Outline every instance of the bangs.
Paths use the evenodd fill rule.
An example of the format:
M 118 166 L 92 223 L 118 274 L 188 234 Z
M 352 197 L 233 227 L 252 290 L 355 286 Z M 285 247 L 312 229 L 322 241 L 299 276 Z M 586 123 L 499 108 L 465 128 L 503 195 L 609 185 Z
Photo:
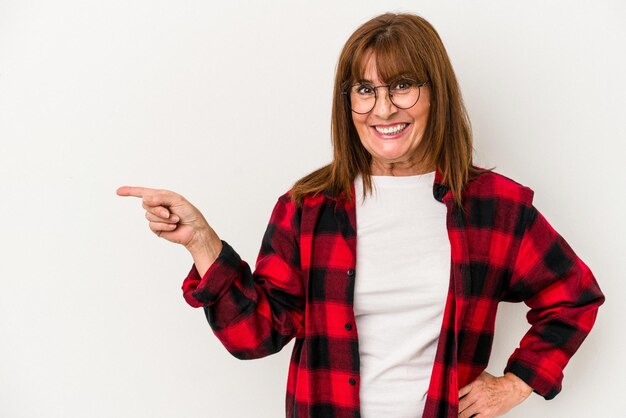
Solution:
M 420 82 L 426 81 L 428 77 L 426 69 L 418 47 L 411 39 L 403 39 L 397 36 L 399 34 L 391 34 L 383 32 L 374 37 L 367 44 L 359 45 L 354 53 L 350 71 L 351 80 L 347 80 L 349 84 L 360 81 L 364 81 L 367 62 L 372 55 L 375 58 L 378 78 L 384 83 L 388 83 L 400 77 L 408 77 Z

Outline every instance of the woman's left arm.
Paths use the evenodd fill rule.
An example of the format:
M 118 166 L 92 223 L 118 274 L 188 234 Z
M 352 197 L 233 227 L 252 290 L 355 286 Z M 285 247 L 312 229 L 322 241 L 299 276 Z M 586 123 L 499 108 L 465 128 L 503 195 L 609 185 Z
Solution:
M 513 302 L 524 302 L 531 308 L 526 317 L 531 327 L 509 359 L 503 377 L 496 377 L 483 373 L 475 381 L 460 389 L 459 417 L 469 417 L 476 413 L 477 402 L 483 406 L 479 416 L 485 418 L 499 416 L 521 402 L 533 391 L 548 399 L 555 397 L 560 391 L 564 368 L 589 333 L 595 321 L 598 309 L 605 299 L 590 269 L 574 252 L 567 242 L 554 229 L 535 207 L 531 206 L 526 215 L 525 227 L 513 269 L 511 279 L 503 300 Z

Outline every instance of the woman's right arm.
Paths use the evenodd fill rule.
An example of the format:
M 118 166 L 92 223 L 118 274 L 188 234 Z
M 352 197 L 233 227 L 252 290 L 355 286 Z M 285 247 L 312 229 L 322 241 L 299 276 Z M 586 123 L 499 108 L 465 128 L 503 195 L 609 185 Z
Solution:
M 303 334 L 304 292 L 299 257 L 298 222 L 295 204 L 285 195 L 280 198 L 275 206 L 262 242 L 254 273 L 229 244 L 219 238 L 198 210 L 181 196 L 169 191 L 141 188 L 123 187 L 117 190 L 120 196 L 141 196 L 151 230 L 161 237 L 185 246 L 194 258 L 194 264 L 183 284 L 184 297 L 191 306 L 204 308 L 209 322 L 215 334 L 229 352 L 238 358 L 247 359 L 263 357 L 279 351 L 292 338 Z
M 149 221 L 149 227 L 157 236 L 182 245 L 189 251 L 200 274 L 204 274 L 217 258 L 222 248 L 221 240 L 205 219 L 199 210 L 182 196 L 174 192 L 165 190 L 137 187 L 124 186 L 117 189 L 117 194 L 121 196 L 129 196 L 142 198 L 142 207 L 146 210 L 145 218 Z

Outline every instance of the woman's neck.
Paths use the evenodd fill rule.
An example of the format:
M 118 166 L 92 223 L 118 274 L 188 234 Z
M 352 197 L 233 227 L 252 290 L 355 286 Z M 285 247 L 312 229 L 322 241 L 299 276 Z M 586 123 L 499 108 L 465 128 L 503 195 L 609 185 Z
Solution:
M 435 167 L 414 163 L 407 164 L 403 163 L 379 163 L 373 161 L 371 167 L 370 175 L 379 176 L 409 176 L 429 173 L 435 170 Z

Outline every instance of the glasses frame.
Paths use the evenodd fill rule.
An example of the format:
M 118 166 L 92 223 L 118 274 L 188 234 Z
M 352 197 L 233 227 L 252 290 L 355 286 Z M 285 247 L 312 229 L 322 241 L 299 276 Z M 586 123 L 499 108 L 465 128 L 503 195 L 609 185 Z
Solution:
M 374 101 L 372 107 L 369 111 L 365 112 L 358 112 L 352 109 L 350 97 L 350 90 L 355 86 L 362 84 L 363 83 L 356 83 L 351 85 L 346 89 L 342 93 L 346 101 L 346 105 L 350 111 L 361 115 L 370 113 L 375 107 L 378 98 L 377 89 L 383 87 L 387 88 L 387 92 L 389 99 L 394 106 L 400 109 L 406 110 L 411 108 L 417 104 L 421 96 L 421 88 L 432 80 L 427 80 L 421 83 L 411 78 L 401 78 L 390 84 L 384 84 L 376 86 L 370 86 L 374 91 L 375 100 Z M 410 81 L 415 83 L 418 88 L 418 96 L 415 102 L 411 106 L 405 107 L 401 107 L 396 104 L 393 100 L 393 95 L 390 89 L 391 85 L 397 82 L 403 80 Z

